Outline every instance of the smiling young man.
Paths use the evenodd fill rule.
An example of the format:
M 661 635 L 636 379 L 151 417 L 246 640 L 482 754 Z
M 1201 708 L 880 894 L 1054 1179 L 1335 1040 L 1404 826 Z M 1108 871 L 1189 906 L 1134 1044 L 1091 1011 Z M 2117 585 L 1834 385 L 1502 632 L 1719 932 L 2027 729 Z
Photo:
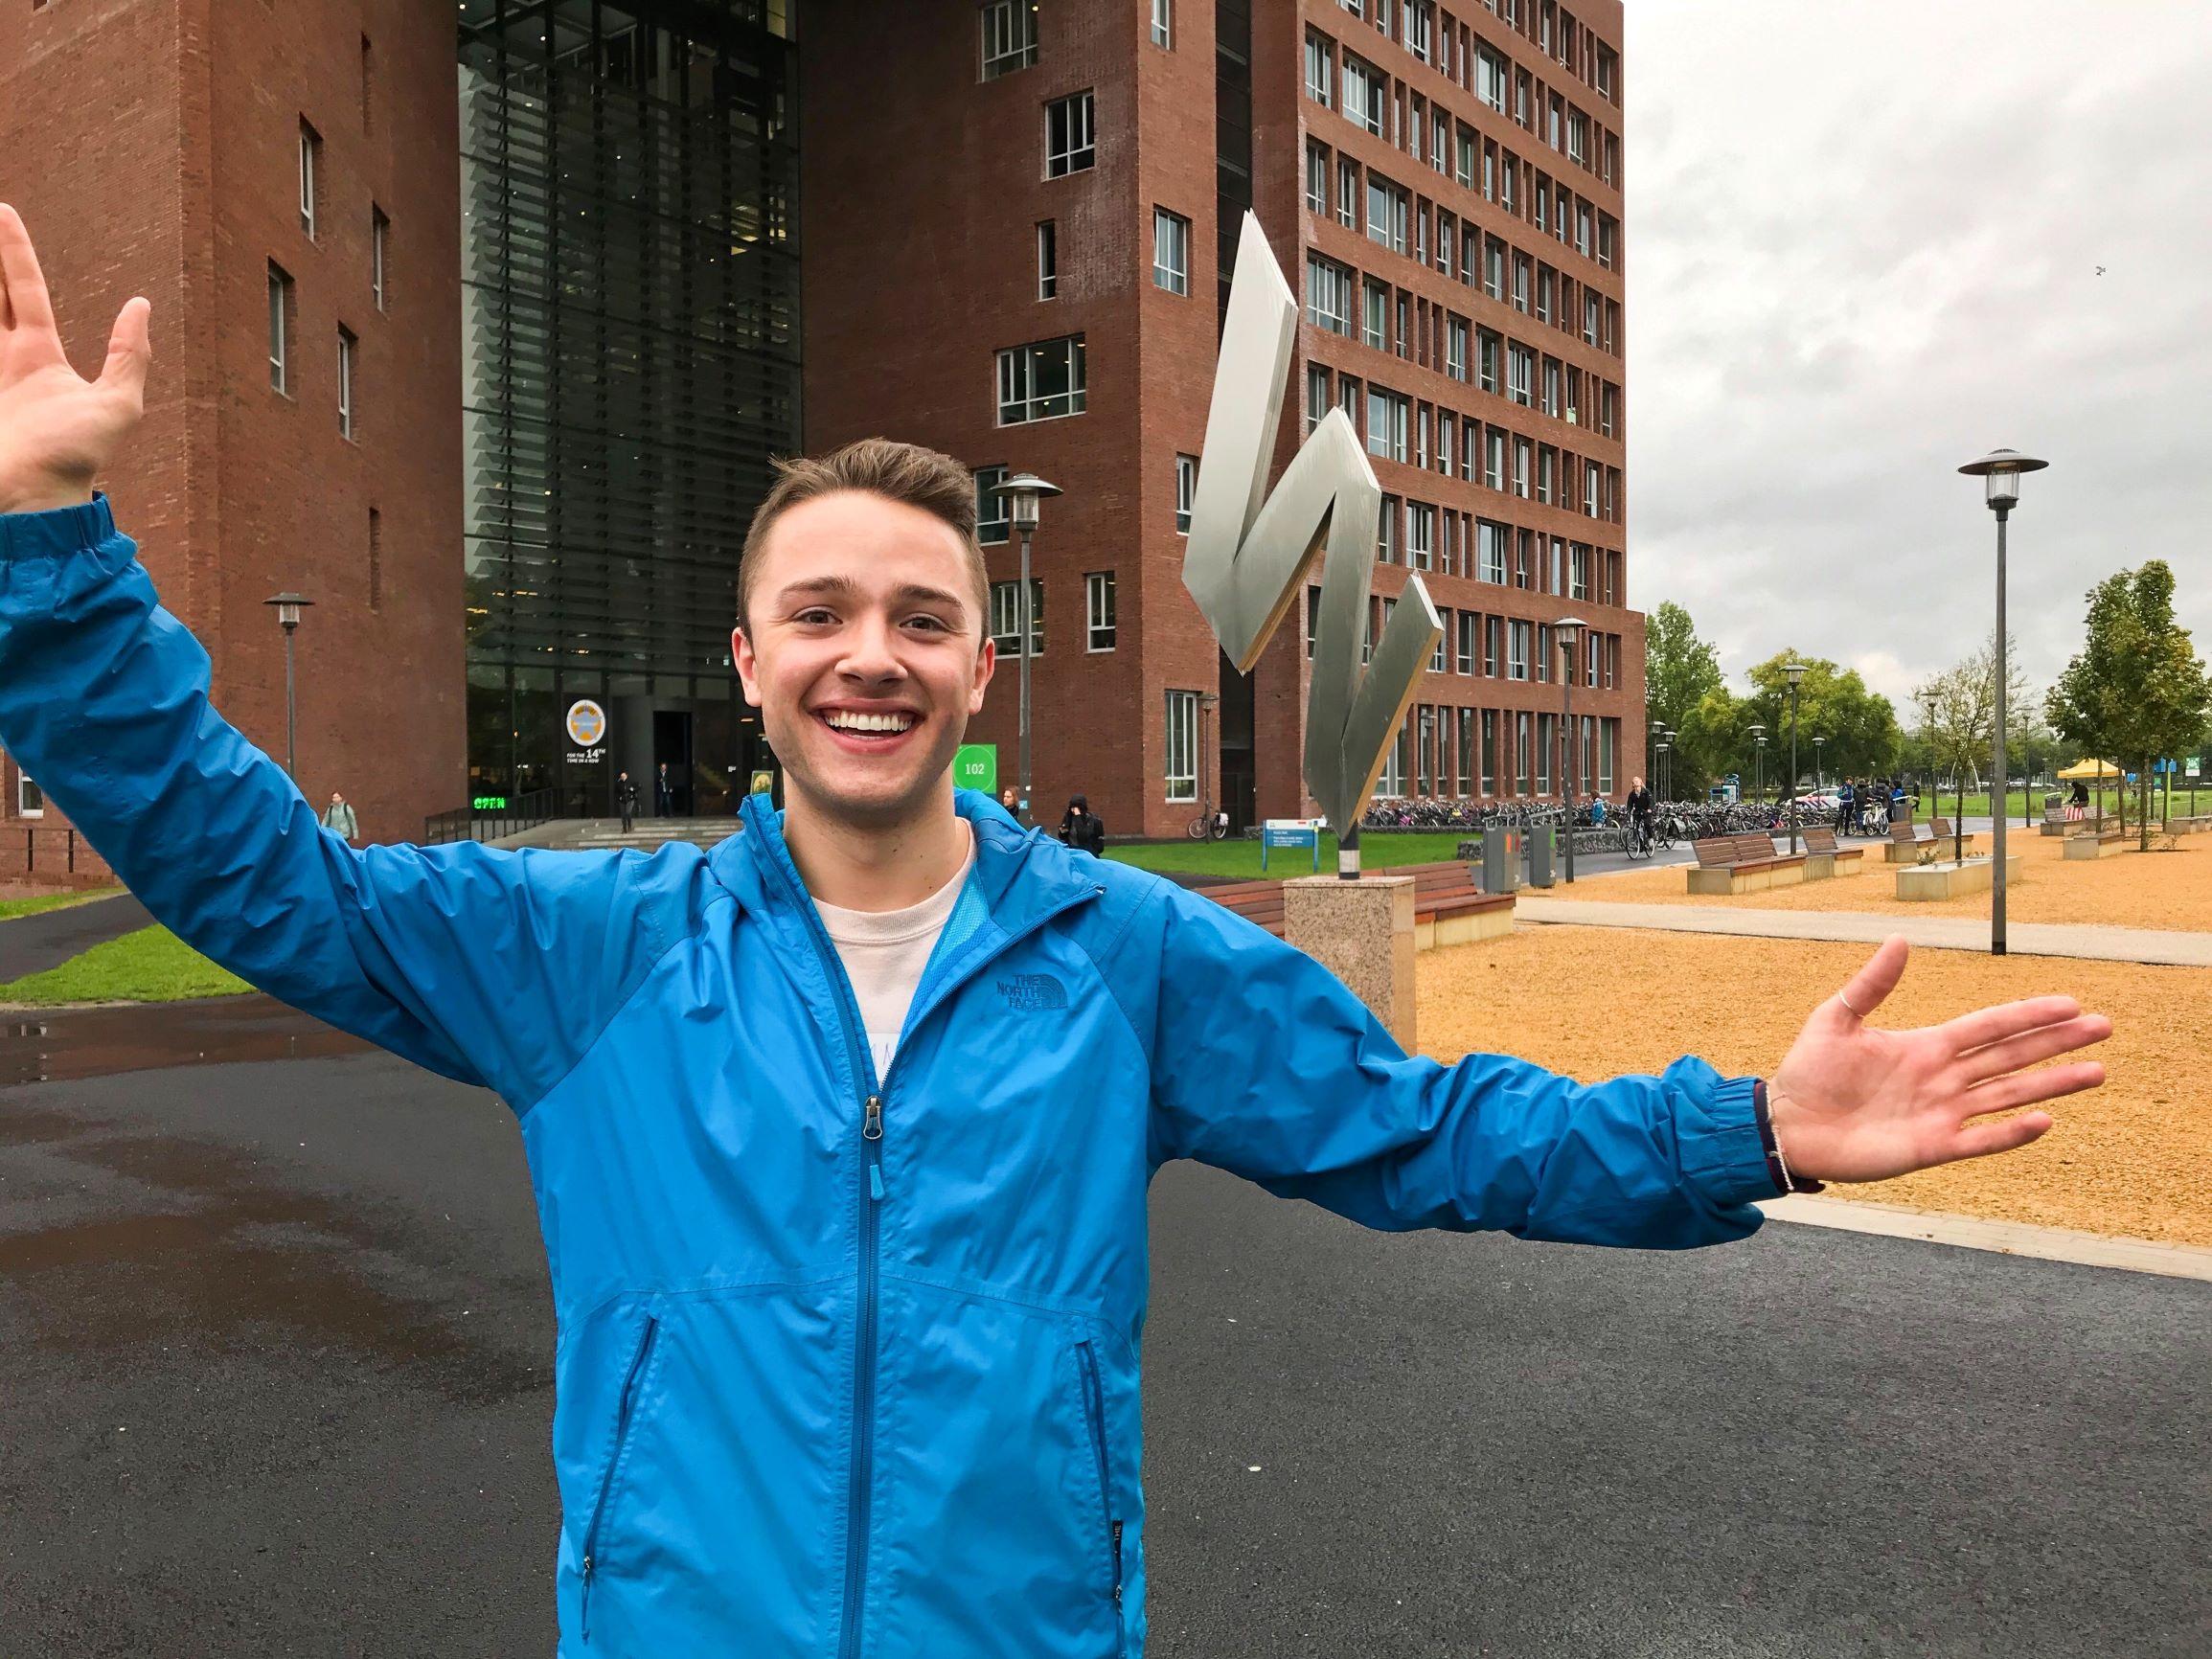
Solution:
M 1969 1121 L 2097 1084 L 2088 1062 L 2018 1074 L 2108 1034 L 2065 998 L 2034 999 L 1907 1034 L 1864 1027 L 1904 964 L 1894 940 L 1812 1018 L 1767 1085 L 1684 1058 L 1663 1074 L 1585 1086 L 1506 1057 L 1409 1058 L 1327 971 L 1220 908 L 1136 870 L 1078 853 L 950 784 L 949 761 L 994 670 L 969 473 L 947 457 L 878 440 L 788 466 L 758 513 L 740 564 L 736 665 L 787 773 L 787 809 L 748 800 L 744 830 L 709 853 L 680 842 L 650 855 L 344 845 L 274 765 L 209 707 L 207 657 L 167 611 L 92 485 L 138 418 L 148 362 L 146 303 L 126 306 L 98 383 L 67 368 L 24 228 L 0 212 L 0 738 L 162 921 L 274 995 L 451 1077 L 495 1088 L 520 1117 L 559 1318 L 553 1450 L 562 1499 L 557 1577 L 561 1655 L 1073 1659 L 1140 1654 L 1146 1634 L 1137 1351 L 1147 1294 L 1146 1188 L 1164 1161 L 1198 1158 L 1377 1228 L 1502 1229 L 1527 1239 L 1674 1249 L 1745 1238 L 1790 1178 L 1864 1180 L 2025 1144 L 2050 1126 L 2045 1114 Z

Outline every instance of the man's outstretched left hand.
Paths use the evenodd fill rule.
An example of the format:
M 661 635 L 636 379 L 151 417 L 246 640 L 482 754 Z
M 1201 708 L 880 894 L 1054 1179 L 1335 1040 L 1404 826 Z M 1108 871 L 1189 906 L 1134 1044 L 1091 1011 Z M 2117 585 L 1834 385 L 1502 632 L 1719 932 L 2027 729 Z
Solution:
M 2098 1086 L 2106 1079 L 2102 1063 L 2083 1060 L 2027 1072 L 2022 1070 L 2109 1037 L 2112 1024 L 2102 1014 L 2084 1013 L 2072 997 L 2044 996 L 1995 1006 L 1931 1027 L 1897 1032 L 1869 1029 L 1863 1022 L 1899 984 L 1909 951 L 1903 937 L 1891 937 L 1840 992 L 1816 1009 L 1767 1082 L 1768 1111 L 1776 1139 L 1792 1176 L 1827 1181 L 1869 1182 L 1949 1162 L 2014 1149 L 2041 1137 L 2054 1122 L 2040 1110 L 1994 1121 L 1973 1121 Z

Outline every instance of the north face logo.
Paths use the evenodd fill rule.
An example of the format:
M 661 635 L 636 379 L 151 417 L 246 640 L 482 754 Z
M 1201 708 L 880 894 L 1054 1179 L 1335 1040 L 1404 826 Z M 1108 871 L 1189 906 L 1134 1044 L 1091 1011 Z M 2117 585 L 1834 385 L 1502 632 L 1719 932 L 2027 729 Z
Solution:
M 997 980 L 997 988 L 1006 998 L 1010 1010 L 1016 1011 L 1040 1011 L 1065 1009 L 1067 1005 L 1065 989 L 1060 981 L 1049 974 L 1017 974 L 1009 979 Z

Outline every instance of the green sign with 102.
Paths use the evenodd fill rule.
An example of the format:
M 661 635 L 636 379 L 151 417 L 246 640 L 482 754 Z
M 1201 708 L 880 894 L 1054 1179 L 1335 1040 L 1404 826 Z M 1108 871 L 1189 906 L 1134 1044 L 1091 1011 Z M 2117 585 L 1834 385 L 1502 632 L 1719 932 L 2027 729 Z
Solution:
M 998 786 L 995 744 L 964 744 L 957 749 L 953 764 L 953 780 L 956 787 L 974 789 L 995 796 Z

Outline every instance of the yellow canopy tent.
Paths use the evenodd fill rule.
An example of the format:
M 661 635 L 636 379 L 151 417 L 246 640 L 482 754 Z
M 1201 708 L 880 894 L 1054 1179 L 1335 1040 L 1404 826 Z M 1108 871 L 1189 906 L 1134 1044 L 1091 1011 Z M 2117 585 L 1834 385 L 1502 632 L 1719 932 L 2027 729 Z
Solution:
M 2112 763 L 2091 759 L 2086 759 L 2057 773 L 2058 780 L 2064 782 L 2082 781 L 2094 782 L 2100 780 L 2118 781 L 2124 777 L 2123 769 Z

